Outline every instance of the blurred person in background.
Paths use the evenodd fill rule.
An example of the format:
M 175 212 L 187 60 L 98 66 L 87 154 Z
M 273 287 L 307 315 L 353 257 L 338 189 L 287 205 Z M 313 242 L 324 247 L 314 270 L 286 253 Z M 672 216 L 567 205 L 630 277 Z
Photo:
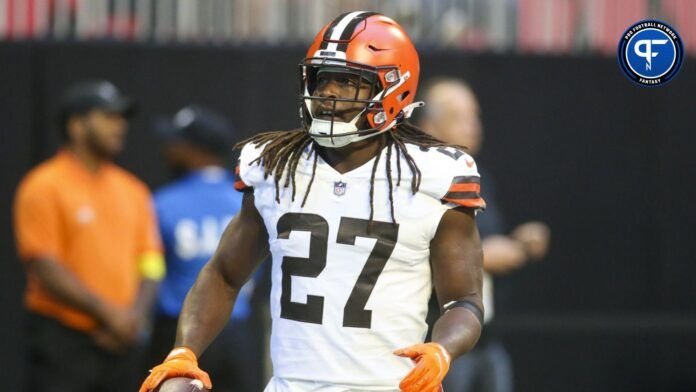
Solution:
M 29 390 L 39 392 L 116 391 L 134 390 L 140 349 L 139 338 L 156 296 L 157 284 L 164 274 L 164 263 L 149 191 L 140 180 L 111 162 L 123 149 L 133 103 L 108 81 L 87 81 L 71 86 L 63 97 L 59 124 L 65 143 L 57 154 L 28 173 L 19 185 L 14 206 L 14 224 L 18 251 L 25 264 L 28 280 L 24 302 L 30 313 L 28 322 L 29 360 Z
M 171 119 L 161 119 L 154 127 L 165 141 L 164 154 L 170 170 L 179 178 L 156 192 L 154 198 L 165 251 L 167 274 L 161 285 L 147 366 L 151 367 L 159 363 L 172 348 L 175 340 L 177 324 L 184 300 L 200 271 L 213 254 L 226 226 L 241 207 L 242 194 L 234 189 L 234 175 L 224 168 L 233 144 L 233 128 L 223 116 L 203 106 L 190 105 L 181 109 Z M 255 331 L 251 321 L 251 296 L 256 280 L 252 278 L 245 285 L 239 294 L 229 323 L 217 337 L 201 359 L 202 364 L 216 381 L 215 390 L 221 392 L 258 392 L 261 388 L 261 364 L 260 331 Z
M 513 376 L 511 359 L 491 327 L 494 311 L 493 276 L 504 275 L 524 266 L 528 262 L 542 259 L 548 250 L 550 231 L 546 224 L 534 221 L 521 224 L 507 235 L 494 181 L 484 168 L 478 168 L 482 176 L 482 196 L 486 201 L 486 212 L 477 216 L 477 223 L 481 237 L 484 256 L 484 279 L 483 288 L 486 326 L 476 347 L 466 355 L 454 361 L 448 374 L 443 383 L 446 392 L 507 392 L 513 390 Z M 439 139 L 454 144 L 467 147 L 467 152 L 475 157 L 479 154 L 483 139 L 483 132 L 478 101 L 473 91 L 465 81 L 453 78 L 442 78 L 427 82 L 423 96 L 427 106 L 419 122 L 423 129 Z

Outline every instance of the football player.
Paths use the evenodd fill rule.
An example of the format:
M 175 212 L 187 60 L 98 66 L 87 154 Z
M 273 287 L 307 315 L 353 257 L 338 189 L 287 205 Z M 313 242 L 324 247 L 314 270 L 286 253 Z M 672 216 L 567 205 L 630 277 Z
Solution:
M 151 391 L 168 378 L 182 376 L 199 379 L 210 389 L 210 378 L 197 365 L 197 359 L 225 324 L 241 287 L 259 263 L 271 253 L 273 286 L 271 296 L 272 330 L 271 347 L 274 375 L 265 391 L 438 391 L 451 361 L 474 347 L 481 332 L 483 310 L 481 294 L 482 252 L 474 214 L 486 206 L 480 196 L 480 179 L 473 159 L 460 148 L 435 139 L 406 121 L 421 102 L 414 102 L 419 75 L 419 56 L 404 30 L 392 20 L 378 13 L 358 11 L 341 15 L 320 31 L 298 69 L 301 80 L 300 115 L 304 127 L 293 131 L 263 133 L 243 142 L 235 187 L 244 193 L 242 209 L 228 226 L 213 257 L 199 275 L 186 300 L 178 326 L 176 346 L 162 364 L 153 369 L 140 391 Z M 431 343 L 425 343 L 427 305 L 433 284 L 443 312 L 435 326 Z

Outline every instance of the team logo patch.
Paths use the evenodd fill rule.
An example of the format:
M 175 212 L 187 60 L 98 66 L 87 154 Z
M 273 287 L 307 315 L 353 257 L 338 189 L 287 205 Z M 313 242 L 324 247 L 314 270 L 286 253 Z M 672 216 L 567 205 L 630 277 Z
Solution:
M 624 33 L 618 45 L 618 61 L 623 72 L 632 81 L 644 87 L 652 87 L 659 86 L 668 82 L 679 72 L 684 60 L 684 51 L 682 41 L 677 31 L 667 24 L 658 20 L 643 20 L 629 27 Z
M 338 182 L 334 182 L 334 195 L 339 196 L 343 196 L 346 192 L 347 183 L 341 181 L 336 181 Z
M 96 216 L 95 212 L 92 207 L 87 205 L 82 205 L 84 206 L 79 207 L 76 213 L 76 220 L 81 224 L 86 224 L 90 223 L 94 220 Z

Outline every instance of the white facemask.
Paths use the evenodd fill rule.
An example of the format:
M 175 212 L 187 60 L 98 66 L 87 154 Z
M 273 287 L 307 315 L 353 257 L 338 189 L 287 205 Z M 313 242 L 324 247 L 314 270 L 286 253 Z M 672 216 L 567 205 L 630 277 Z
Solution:
M 356 124 L 365 111 L 361 111 L 349 123 L 343 122 L 333 121 L 333 137 L 322 136 L 331 134 L 332 120 L 317 119 L 312 116 L 312 122 L 308 132 L 317 144 L 324 147 L 335 148 L 343 147 L 351 143 L 373 137 L 393 128 L 396 124 L 395 120 L 380 131 L 366 135 L 357 134 L 358 129 Z M 404 114 L 404 118 L 410 118 L 414 109 L 420 107 L 424 106 L 424 102 L 415 102 L 406 106 L 403 110 Z
M 336 148 L 345 146 L 351 143 L 374 136 L 379 133 L 372 134 L 364 136 L 356 133 L 358 129 L 356 124 L 364 112 L 357 114 L 350 122 L 344 122 L 313 118 L 309 131 L 309 135 L 320 145 L 324 147 Z M 331 135 L 332 122 L 333 124 L 333 135 L 331 138 L 323 135 Z

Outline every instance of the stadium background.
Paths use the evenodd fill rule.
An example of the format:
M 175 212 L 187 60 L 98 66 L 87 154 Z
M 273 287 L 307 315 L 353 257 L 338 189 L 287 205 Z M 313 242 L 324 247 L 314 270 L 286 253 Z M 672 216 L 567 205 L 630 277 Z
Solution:
M 155 188 L 169 179 L 159 154 L 159 142 L 148 128 L 153 115 L 169 113 L 190 102 L 204 103 L 224 112 L 235 122 L 239 138 L 264 130 L 298 127 L 296 63 L 303 57 L 307 39 L 335 14 L 347 9 L 378 9 L 400 21 L 413 33 L 421 54 L 422 80 L 441 75 L 462 77 L 469 81 L 481 100 L 486 140 L 479 162 L 497 177 L 503 206 L 510 224 L 532 219 L 546 221 L 553 231 L 552 246 L 547 259 L 501 280 L 504 295 L 498 299 L 496 320 L 513 358 L 517 391 L 696 391 L 696 267 L 694 238 L 696 234 L 696 167 L 693 156 L 696 143 L 694 100 L 696 69 L 688 57 L 680 74 L 667 86 L 648 90 L 633 85 L 620 72 L 613 51 L 624 28 L 645 16 L 666 19 L 681 33 L 688 50 L 696 54 L 696 1 L 601 0 L 391 1 L 246 1 L 242 0 L 186 1 L 81 1 L 1 0 L 0 5 L 0 167 L 0 315 L 0 374 L 5 390 L 20 390 L 23 369 L 21 292 L 24 278 L 12 242 L 11 203 L 20 176 L 54 152 L 60 142 L 54 121 L 61 90 L 83 78 L 108 78 L 138 101 L 141 112 L 132 125 L 126 150 L 119 162 Z M 146 23 L 139 18 L 143 3 L 149 4 Z M 229 11 L 229 20 L 218 16 L 221 9 Z

